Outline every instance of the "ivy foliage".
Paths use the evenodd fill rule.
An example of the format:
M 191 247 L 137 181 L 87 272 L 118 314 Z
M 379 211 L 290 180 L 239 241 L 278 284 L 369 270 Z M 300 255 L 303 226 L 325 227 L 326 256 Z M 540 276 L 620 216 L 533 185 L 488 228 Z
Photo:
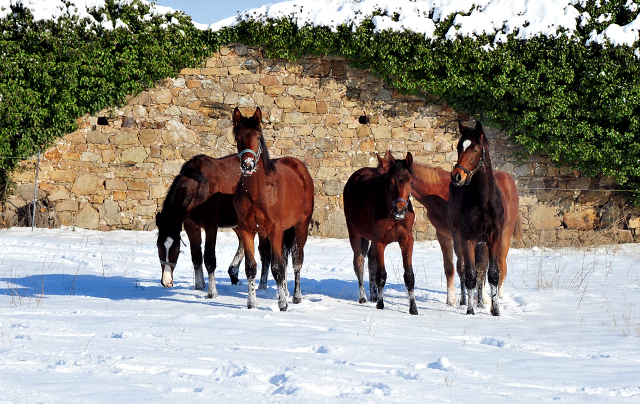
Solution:
M 55 20 L 34 20 L 33 15 L 20 4 L 11 7 L 11 13 L 0 21 L 0 171 L 6 173 L 12 170 L 20 157 L 27 157 L 36 153 L 38 149 L 48 146 L 58 138 L 77 129 L 77 118 L 108 108 L 124 105 L 127 96 L 153 86 L 157 80 L 176 75 L 182 68 L 200 64 L 211 51 L 210 46 L 217 46 L 216 38 L 205 38 L 184 13 L 150 14 L 149 5 L 136 0 L 129 3 L 107 0 L 105 8 L 91 10 L 92 18 L 79 18 L 74 11 L 74 4 L 67 1 L 65 15 Z
M 344 55 L 353 68 L 366 68 L 403 93 L 422 95 L 473 115 L 492 126 L 505 131 L 521 146 L 523 154 L 548 154 L 555 163 L 580 170 L 588 175 L 606 175 L 615 177 L 619 184 L 632 190 L 640 191 L 640 54 L 638 47 L 587 44 L 593 33 L 600 33 L 612 23 L 624 25 L 634 20 L 640 11 L 629 8 L 626 0 L 585 0 L 574 6 L 592 18 L 582 21 L 577 32 L 520 40 L 512 33 L 505 42 L 491 36 L 445 38 L 454 20 L 452 15 L 436 24 L 435 37 L 431 39 L 412 32 L 376 31 L 371 17 L 358 26 L 347 24 L 333 28 L 305 26 L 299 27 L 293 17 L 276 20 L 246 20 L 217 32 L 197 30 L 185 14 L 150 15 L 148 6 L 136 0 L 129 4 L 108 0 L 105 10 L 95 10 L 92 14 L 101 24 L 69 15 L 53 21 L 35 21 L 27 10 L 16 6 L 7 18 L 0 20 L 0 97 L 0 155 L 29 155 L 63 135 L 76 129 L 76 118 L 125 103 L 126 96 L 152 86 L 156 80 L 176 75 L 181 68 L 198 66 L 221 45 L 236 42 L 260 46 L 269 57 L 292 60 L 307 55 Z M 11 170 L 14 160 L 0 159 L 0 170 Z M 109 21 L 114 29 L 104 29 Z
M 265 22 L 245 21 L 234 28 L 241 42 L 263 47 L 270 57 L 292 59 L 306 54 L 346 56 L 352 67 L 367 68 L 401 92 L 424 95 L 446 103 L 456 110 L 467 112 L 495 127 L 506 131 L 522 148 L 521 157 L 531 154 L 547 154 L 557 164 L 577 169 L 590 176 L 601 175 L 613 176 L 623 186 L 636 191 L 640 189 L 640 64 L 636 43 L 634 47 L 591 44 L 585 45 L 593 32 L 600 33 L 612 23 L 624 25 L 634 20 L 640 11 L 631 11 L 625 6 L 626 0 L 602 2 L 591 0 L 575 6 L 592 17 L 574 33 L 565 33 L 555 37 L 538 36 L 527 40 L 518 39 L 511 33 L 507 41 L 494 43 L 495 36 L 444 38 L 454 18 L 447 18 L 437 26 L 435 38 L 430 40 L 416 33 L 387 31 L 376 33 L 371 19 L 358 26 L 344 25 L 333 30 L 308 26 L 298 27 L 292 19 Z

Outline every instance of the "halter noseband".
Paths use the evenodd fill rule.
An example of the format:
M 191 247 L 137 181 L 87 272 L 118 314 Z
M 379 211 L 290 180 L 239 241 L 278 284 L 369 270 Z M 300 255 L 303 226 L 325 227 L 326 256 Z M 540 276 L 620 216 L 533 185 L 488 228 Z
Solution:
M 163 265 L 170 266 L 168 267 L 175 268 L 177 265 L 177 263 L 172 263 L 165 261 L 160 260 L 160 263 Z
M 475 168 L 471 171 L 457 163 L 455 164 L 454 168 L 459 168 L 464 171 L 467 175 L 468 176 L 463 185 L 469 185 L 471 181 L 472 177 L 478 170 L 484 166 L 485 160 L 485 152 L 484 143 L 482 146 L 482 155 L 478 164 Z
M 243 175 L 244 176 L 248 176 L 256 172 L 258 168 L 258 163 L 262 150 L 262 143 L 261 145 L 260 143 L 259 148 L 257 153 L 255 152 L 251 149 L 245 149 L 241 151 L 238 155 L 240 159 L 241 165 L 241 171 Z M 242 156 L 247 153 L 251 153 L 254 157 L 254 168 L 248 171 L 243 170 L 243 167 Z

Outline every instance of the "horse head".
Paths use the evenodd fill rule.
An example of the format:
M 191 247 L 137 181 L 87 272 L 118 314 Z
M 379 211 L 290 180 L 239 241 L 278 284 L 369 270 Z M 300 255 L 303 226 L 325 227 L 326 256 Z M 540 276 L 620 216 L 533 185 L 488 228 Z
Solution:
M 260 108 L 256 108 L 255 114 L 251 117 L 244 117 L 237 106 L 233 114 L 233 131 L 240 160 L 240 170 L 244 176 L 250 176 L 258 170 L 258 162 L 262 156 L 263 166 L 267 171 L 271 171 L 273 164 L 270 159 L 262 132 L 261 127 L 262 116 Z
M 167 213 L 159 212 L 156 216 L 156 224 L 158 228 L 158 235 L 157 242 L 158 254 L 162 270 L 161 283 L 165 288 L 171 288 L 173 285 L 173 272 L 176 265 L 180 250 L 179 246 L 180 242 L 181 220 L 176 227 L 170 217 L 165 217 Z
M 386 169 L 389 180 L 389 200 L 391 203 L 391 215 L 397 220 L 403 220 L 409 207 L 411 192 L 411 187 L 413 180 L 413 172 L 412 168 L 413 158 L 409 151 L 404 160 L 397 160 L 392 156 L 389 150 L 383 160 L 379 156 L 380 168 Z
M 482 127 L 481 123 L 477 122 L 474 129 L 468 128 L 459 121 L 459 128 L 461 133 L 461 137 L 457 145 L 458 160 L 451 173 L 451 181 L 453 185 L 458 187 L 470 184 L 473 175 L 484 166 L 487 158 L 485 149 L 489 144 Z

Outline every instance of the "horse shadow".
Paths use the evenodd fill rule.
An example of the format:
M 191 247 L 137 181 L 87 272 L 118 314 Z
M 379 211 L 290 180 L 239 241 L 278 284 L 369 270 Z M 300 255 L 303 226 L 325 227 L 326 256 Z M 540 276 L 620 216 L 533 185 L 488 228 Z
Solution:
M 240 285 L 233 285 L 228 277 L 219 277 L 216 282 L 219 295 L 238 299 L 238 305 L 223 302 L 218 299 L 206 299 L 206 291 L 195 291 L 189 281 L 179 281 L 172 289 L 165 289 L 157 279 L 138 279 L 131 277 L 115 276 L 56 274 L 38 274 L 18 278 L 10 277 L 0 277 L 0 284 L 5 284 L 0 289 L 0 295 L 18 302 L 34 299 L 44 299 L 48 296 L 83 296 L 115 301 L 132 300 L 160 300 L 199 304 L 208 304 L 221 307 L 238 308 L 246 307 L 247 290 L 246 279 L 241 279 Z M 301 277 L 303 298 L 315 302 L 328 298 L 339 300 L 358 302 L 358 280 L 328 279 L 319 280 Z M 257 298 L 277 301 L 277 287 L 275 281 L 269 279 L 267 290 L 257 290 Z M 403 284 L 388 283 L 385 290 L 405 294 L 406 290 Z M 417 300 L 424 304 L 440 300 L 417 296 Z M 428 289 L 423 289 L 427 292 L 446 295 L 446 292 Z M 290 280 L 287 285 L 289 290 L 293 291 L 294 281 Z M 368 290 L 368 282 L 365 282 L 365 290 Z

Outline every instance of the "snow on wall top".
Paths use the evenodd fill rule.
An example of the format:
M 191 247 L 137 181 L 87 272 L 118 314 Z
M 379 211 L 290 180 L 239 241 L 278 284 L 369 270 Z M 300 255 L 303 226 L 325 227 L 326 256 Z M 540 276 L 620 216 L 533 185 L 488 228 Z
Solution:
M 592 18 L 586 13 L 580 13 L 573 5 L 582 4 L 587 0 L 299 0 L 269 4 L 242 12 L 238 15 L 209 25 L 194 23 L 199 29 L 219 30 L 223 27 L 236 25 L 241 21 L 275 19 L 285 17 L 293 18 L 300 27 L 305 25 L 335 27 L 352 22 L 357 25 L 377 11 L 382 11 L 389 15 L 398 17 L 376 16 L 372 20 L 378 32 L 386 30 L 402 31 L 407 30 L 423 34 L 428 38 L 433 38 L 436 24 L 455 14 L 454 24 L 446 34 L 446 38 L 453 39 L 458 35 L 471 36 L 484 34 L 495 35 L 495 42 L 507 41 L 507 35 L 517 32 L 516 38 L 527 39 L 538 35 L 555 36 L 564 31 L 572 32 Z M 599 34 L 593 30 L 586 44 L 595 43 L 632 46 L 639 39 L 640 17 L 623 27 L 613 23 Z M 10 4 L 21 3 L 31 10 L 37 20 L 61 17 L 64 8 L 62 0 L 0 0 L 0 19 L 8 13 Z M 87 13 L 87 8 L 104 6 L 105 0 L 72 0 L 77 6 L 76 13 L 81 17 L 93 18 Z M 153 13 L 165 13 L 176 11 L 171 8 L 152 4 Z M 626 7 L 632 11 L 638 10 L 637 0 L 627 0 Z M 131 0 L 120 0 L 127 3 Z

